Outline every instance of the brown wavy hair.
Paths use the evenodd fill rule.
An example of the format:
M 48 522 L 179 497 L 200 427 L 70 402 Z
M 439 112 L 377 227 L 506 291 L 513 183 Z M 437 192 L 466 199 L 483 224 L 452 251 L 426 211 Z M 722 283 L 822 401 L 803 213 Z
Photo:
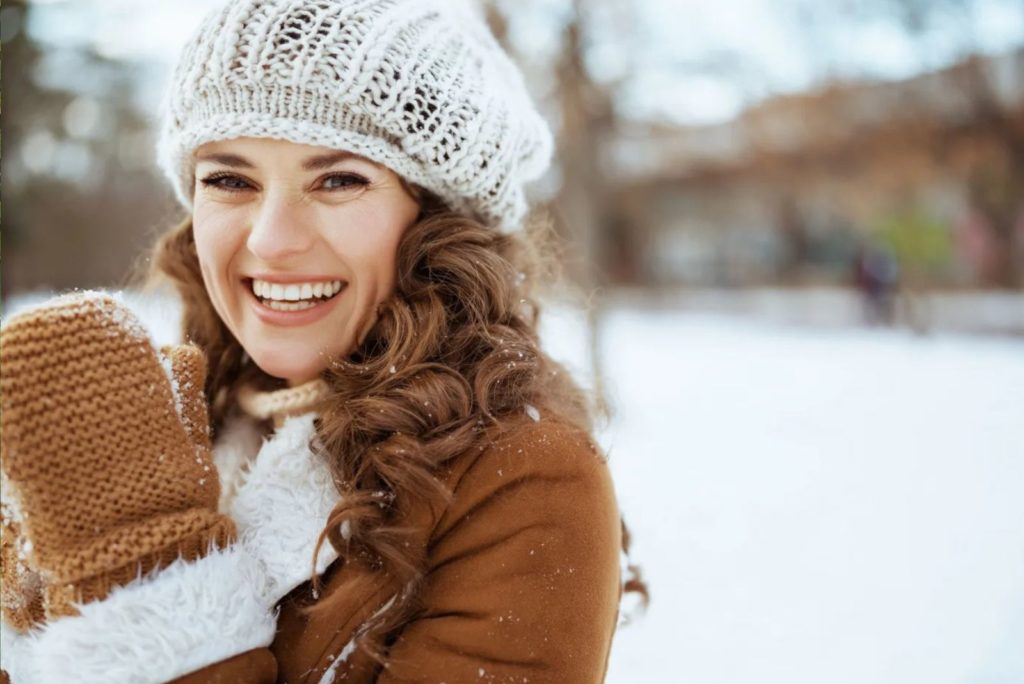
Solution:
M 379 307 L 376 324 L 349 357 L 337 360 L 322 374 L 331 389 L 319 412 L 317 434 L 343 498 L 327 520 L 317 546 L 329 541 L 348 562 L 359 562 L 366 572 L 354 574 L 350 585 L 303 608 L 310 613 L 334 610 L 333 602 L 383 580 L 391 582 L 399 594 L 374 620 L 361 644 L 375 657 L 382 657 L 387 638 L 416 615 L 418 590 L 426 564 L 425 550 L 414 543 L 416 532 L 402 523 L 411 501 L 427 499 L 428 505 L 443 505 L 451 494 L 436 476 L 445 464 L 470 449 L 491 440 L 530 406 L 592 432 L 592 418 L 587 397 L 566 372 L 540 349 L 537 330 L 539 307 L 532 293 L 542 276 L 539 246 L 546 243 L 543 229 L 527 239 L 495 231 L 475 220 L 453 212 L 428 195 L 419 218 L 404 234 L 398 249 L 396 287 L 393 296 Z M 211 421 L 214 434 L 222 426 L 239 388 L 248 383 L 267 389 L 283 385 L 253 365 L 214 311 L 203 285 L 190 221 L 185 221 L 158 241 L 152 263 L 155 272 L 171 278 L 183 297 L 185 337 L 205 350 L 210 361 L 206 389 L 211 400 Z M 647 588 L 635 573 L 623 587 L 647 599 Z M 628 548 L 628 536 L 623 525 L 623 543 Z M 314 597 L 319 588 L 314 572 Z

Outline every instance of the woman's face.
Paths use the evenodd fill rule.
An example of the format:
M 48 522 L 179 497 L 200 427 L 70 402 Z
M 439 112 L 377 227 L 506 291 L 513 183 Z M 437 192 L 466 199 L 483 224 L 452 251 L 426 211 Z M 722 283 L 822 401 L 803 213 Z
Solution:
M 394 286 L 397 248 L 403 232 L 418 216 L 419 206 L 395 173 L 375 163 L 343 151 L 262 138 L 241 138 L 204 144 L 196 151 L 193 227 L 203 279 L 214 308 L 255 363 L 266 373 L 296 384 L 315 378 L 332 360 L 349 353 L 374 323 L 378 305 L 391 295 Z

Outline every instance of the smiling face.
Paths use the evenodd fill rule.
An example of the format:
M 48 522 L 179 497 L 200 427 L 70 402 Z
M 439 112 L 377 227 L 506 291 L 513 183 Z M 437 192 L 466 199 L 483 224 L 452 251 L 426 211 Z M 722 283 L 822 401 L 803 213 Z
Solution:
M 313 379 L 335 359 L 351 352 L 373 323 L 378 305 L 390 296 L 394 288 L 397 248 L 403 232 L 418 216 L 419 206 L 395 172 L 363 158 L 328 148 L 260 138 L 241 138 L 207 143 L 196 151 L 193 228 L 203 280 L 215 310 L 254 362 L 266 373 L 296 384 Z

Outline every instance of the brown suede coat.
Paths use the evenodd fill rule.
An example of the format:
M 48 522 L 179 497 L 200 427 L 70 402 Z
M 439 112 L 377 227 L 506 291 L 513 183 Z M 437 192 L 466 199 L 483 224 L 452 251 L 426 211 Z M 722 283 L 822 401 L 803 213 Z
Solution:
M 342 609 L 324 619 L 308 620 L 299 611 L 300 602 L 311 594 L 307 583 L 281 601 L 277 635 L 269 648 L 252 650 L 174 680 L 179 684 L 234 683 L 243 684 L 357 682 L 548 682 L 565 684 L 602 681 L 616 624 L 620 594 L 620 519 L 606 462 L 585 434 L 563 423 L 546 418 L 538 423 L 525 419 L 488 448 L 457 458 L 447 478 L 453 500 L 440 511 L 413 505 L 407 519 L 422 532 L 429 559 L 420 616 L 404 627 L 382 667 L 352 644 L 361 627 L 398 589 L 380 581 L 364 594 L 345 597 Z M 359 567 L 336 562 L 323 577 L 323 592 L 332 592 Z

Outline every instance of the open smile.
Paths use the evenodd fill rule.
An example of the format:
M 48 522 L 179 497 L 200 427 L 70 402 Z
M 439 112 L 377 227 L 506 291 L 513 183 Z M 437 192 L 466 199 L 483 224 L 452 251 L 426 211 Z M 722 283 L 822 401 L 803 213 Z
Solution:
M 347 286 L 347 282 L 340 280 L 315 280 L 287 283 L 256 278 L 246 278 L 244 284 L 250 296 L 254 310 L 262 321 L 276 325 L 305 325 L 319 319 L 329 311 Z
M 264 305 L 278 311 L 297 311 L 314 307 L 336 296 L 345 286 L 344 281 L 338 280 L 309 282 L 285 283 L 272 282 L 253 278 L 249 280 L 249 285 L 252 292 Z

